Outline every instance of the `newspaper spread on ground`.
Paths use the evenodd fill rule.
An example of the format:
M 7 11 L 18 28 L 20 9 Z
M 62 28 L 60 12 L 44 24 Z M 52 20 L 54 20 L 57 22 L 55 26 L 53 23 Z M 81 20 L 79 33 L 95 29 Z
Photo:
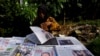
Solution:
M 59 37 L 56 38 L 58 42 L 59 42 L 60 42 L 59 40 L 60 40 L 64 40 L 64 44 L 63 41 L 60 41 L 62 42 L 60 43 L 58 43 L 62 45 L 37 45 L 25 42 L 23 42 L 23 39 L 25 38 L 17 37 L 19 38 L 15 37 L 11 37 L 13 38 L 0 38 L 0 56 L 19 56 L 17 55 L 22 56 L 39 56 L 43 55 L 56 56 L 81 56 L 79 55 L 84 56 L 95 56 L 84 46 L 83 46 L 81 42 L 78 42 L 78 40 L 76 38 L 72 37 L 61 38 Z M 69 41 L 70 39 L 71 41 L 72 42 Z M 67 43 L 66 41 L 67 39 Z
M 47 46 L 49 47 L 45 46 L 38 46 L 34 48 L 33 52 L 33 56 L 56 56 L 55 52 L 53 47 Z
M 61 37 L 57 37 L 55 38 L 56 40 L 50 42 L 54 43 L 55 41 L 59 44 L 57 45 L 42 45 L 43 42 L 44 43 L 50 39 L 52 38 L 53 39 L 52 35 L 49 33 L 38 27 L 32 27 L 33 30 L 34 28 L 34 33 L 28 35 L 24 38 L 25 37 L 18 37 L 12 36 L 14 37 L 6 38 L 0 37 L 0 56 L 47 56 L 45 55 L 52 56 L 94 56 L 79 40 L 74 37 L 69 36 Z M 34 42 L 36 42 L 34 43 L 32 43 L 25 41 L 26 39 L 30 40 Z M 36 45 L 35 43 L 37 43 L 41 42 L 40 43 L 41 45 Z M 36 37 L 34 37 L 35 34 Z M 38 42 L 37 41 L 37 40 L 40 41 Z M 38 38 L 36 39 L 34 38 Z
M 56 51 L 57 55 L 58 56 L 94 56 L 90 51 L 83 46 L 81 45 L 65 45 L 63 46 L 55 46 Z
M 50 39 L 55 37 L 50 33 L 44 30 L 39 27 L 33 26 L 35 27 L 32 26 L 30 27 L 32 31 L 33 31 L 36 36 L 36 38 L 34 36 L 33 40 L 35 38 L 36 40 L 37 37 L 40 42 L 40 44 L 42 44 L 49 40 Z

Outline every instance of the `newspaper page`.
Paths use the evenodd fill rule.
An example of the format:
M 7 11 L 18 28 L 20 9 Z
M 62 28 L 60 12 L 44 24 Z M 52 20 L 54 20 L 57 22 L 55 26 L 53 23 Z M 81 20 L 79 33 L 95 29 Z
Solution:
M 2 43 L 4 39 L 5 38 L 0 38 L 0 53 L 2 50 L 3 52 L 5 48 L 3 47 Z
M 58 37 L 56 38 L 58 45 L 83 45 L 81 42 L 74 37 L 68 36 L 69 37 L 65 37 L 61 38 L 63 37 Z
M 54 37 L 52 34 L 44 30 L 39 27 L 34 26 L 33 28 L 32 26 L 30 27 L 31 29 L 37 37 L 40 42 L 40 44 L 42 44 L 49 40 L 50 39 Z
M 0 56 L 12 56 L 12 53 L 14 53 L 16 49 L 16 47 L 6 47 L 8 48 L 4 51 L 0 52 Z
M 65 46 L 56 46 L 55 48 L 58 55 L 59 56 L 94 56 L 90 51 L 83 46 L 81 45 L 65 45 L 67 46 L 63 45 Z
M 15 53 L 14 52 L 12 56 L 32 56 L 32 50 L 35 46 L 32 44 L 25 43 L 19 46 L 18 47 Z
M 36 49 L 32 50 L 35 52 L 33 52 L 33 56 L 56 56 L 54 50 L 54 48 L 49 46 L 50 47 L 44 46 L 38 46 L 34 48 Z
M 10 43 L 9 43 L 11 38 L 0 38 L 0 52 L 3 51 L 5 51 L 7 47 Z
M 79 45 L 72 45 L 74 46 L 70 47 L 71 49 L 72 55 L 77 56 L 94 56 L 86 47 Z
M 9 42 L 9 46 L 16 46 L 22 44 L 24 42 L 24 38 L 18 37 L 12 37 L 10 41 Z
M 6 49 L 3 53 L 4 56 L 14 56 L 11 54 L 15 53 L 16 50 L 18 46 L 16 45 L 17 46 L 8 45 Z
M 0 56 L 11 56 L 10 53 L 11 55 L 12 51 L 13 53 L 16 48 L 15 46 L 10 45 L 10 42 L 11 38 L 4 38 L 0 39 L 0 50 L 1 48 L 0 52 Z
M 70 49 L 64 45 L 65 46 L 55 46 L 55 51 L 57 55 L 58 56 L 72 56 L 71 51 L 71 49 Z
M 34 33 L 33 33 L 26 35 L 26 36 L 25 40 L 32 43 L 36 44 L 40 44 L 40 42 L 37 37 Z
M 20 45 L 24 43 L 25 37 L 14 37 L 14 35 L 10 41 L 10 44 L 15 45 Z

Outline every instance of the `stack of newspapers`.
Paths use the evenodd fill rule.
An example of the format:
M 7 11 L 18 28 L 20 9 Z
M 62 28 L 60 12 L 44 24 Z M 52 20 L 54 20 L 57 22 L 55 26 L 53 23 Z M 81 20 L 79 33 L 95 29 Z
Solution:
M 31 26 L 30 28 L 32 29 L 33 33 L 26 35 L 26 37 L 18 37 L 14 36 L 10 38 L 5 38 L 1 37 L 0 40 L 0 56 L 94 56 L 79 40 L 74 37 L 70 36 L 56 37 L 55 37 L 50 33 L 38 27 L 35 27 Z

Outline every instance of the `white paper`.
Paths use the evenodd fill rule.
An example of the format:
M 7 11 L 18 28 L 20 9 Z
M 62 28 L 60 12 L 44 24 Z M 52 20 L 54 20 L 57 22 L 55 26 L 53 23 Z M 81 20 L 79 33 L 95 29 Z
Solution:
M 83 46 L 81 45 L 66 45 L 62 46 L 56 46 L 55 49 L 56 47 L 56 51 L 58 55 L 59 56 L 81 56 L 79 55 L 86 56 L 94 56 L 90 51 Z
M 37 37 L 41 43 L 42 45 L 44 43 L 50 39 L 54 37 L 52 34 L 38 27 L 31 27 L 33 26 L 30 27 L 31 29 Z
M 70 49 L 65 46 L 57 46 L 55 47 L 57 55 L 58 56 L 72 56 L 71 51 L 71 49 Z
M 83 45 L 81 42 L 74 37 L 67 37 L 61 38 L 63 37 L 58 37 L 56 38 L 57 40 L 58 45 Z
M 23 43 L 24 43 L 25 37 L 12 37 L 11 41 L 10 39 L 10 44 L 13 45 L 19 45 Z
M 10 39 L 12 38 L 0 38 L 0 52 L 5 51 L 7 47 L 10 43 Z

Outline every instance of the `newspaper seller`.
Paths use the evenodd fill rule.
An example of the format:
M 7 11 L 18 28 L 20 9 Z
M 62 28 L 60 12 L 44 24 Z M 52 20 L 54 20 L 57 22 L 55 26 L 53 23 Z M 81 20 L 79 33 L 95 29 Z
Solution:
M 34 26 L 38 26 L 47 31 L 52 33 L 54 31 L 59 31 L 60 30 L 60 26 L 54 18 L 50 16 L 48 16 L 48 11 L 46 6 L 42 4 L 42 5 L 39 6 L 37 12 L 37 16 L 32 25 Z

